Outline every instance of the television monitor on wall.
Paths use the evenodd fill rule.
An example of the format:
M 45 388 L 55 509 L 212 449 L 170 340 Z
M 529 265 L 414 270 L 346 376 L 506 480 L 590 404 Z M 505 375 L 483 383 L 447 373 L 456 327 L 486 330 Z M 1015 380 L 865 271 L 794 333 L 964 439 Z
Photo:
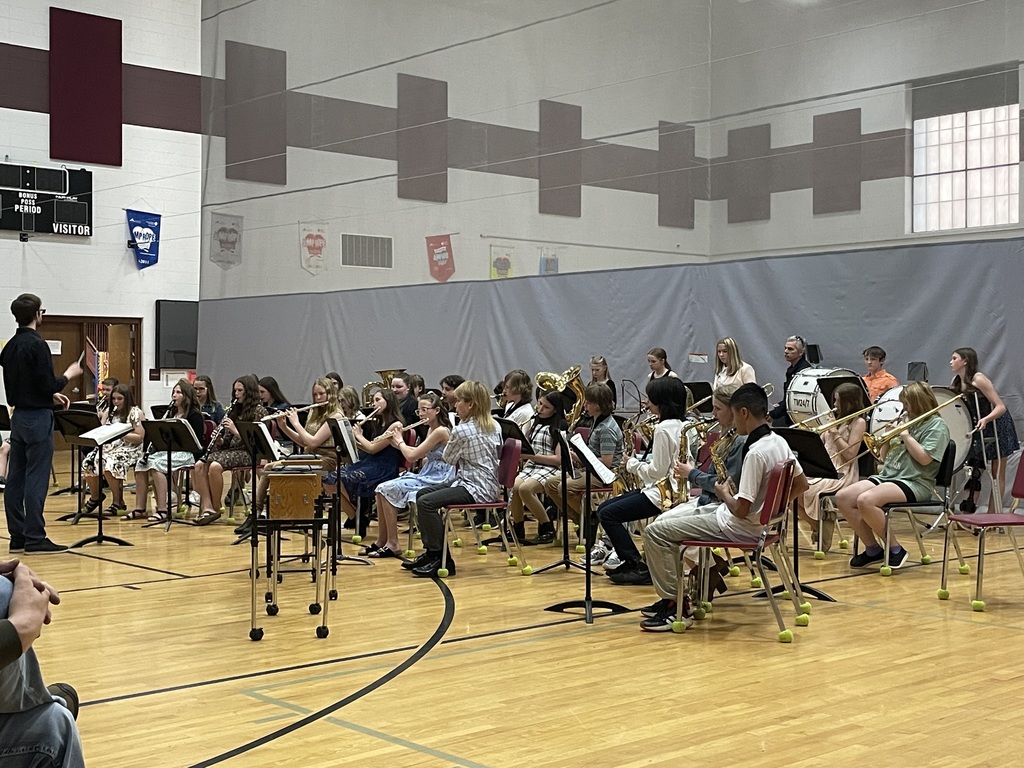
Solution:
M 160 369 L 195 369 L 197 361 L 198 319 L 198 301 L 156 300 L 156 367 Z

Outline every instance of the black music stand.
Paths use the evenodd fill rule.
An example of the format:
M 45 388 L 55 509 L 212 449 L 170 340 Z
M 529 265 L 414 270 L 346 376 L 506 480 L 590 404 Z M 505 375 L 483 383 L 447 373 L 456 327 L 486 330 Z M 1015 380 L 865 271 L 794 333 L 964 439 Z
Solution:
M 76 439 L 80 441 L 78 445 L 91 445 L 97 449 L 97 469 L 100 479 L 104 474 L 103 455 L 103 446 L 123 437 L 135 428 L 130 424 L 109 424 L 82 432 Z M 133 546 L 129 542 L 116 537 L 104 536 L 103 527 L 104 516 L 101 509 L 98 508 L 96 517 L 98 525 L 96 535 L 88 537 L 71 545 L 69 549 L 78 548 L 90 543 L 102 544 L 106 542 L 114 543 L 120 546 Z M 72 523 L 77 524 L 82 515 L 81 508 L 81 497 L 79 497 L 79 512 L 74 517 Z M 68 411 L 57 414 L 58 417 L 70 415 L 75 412 Z M 104 498 L 102 492 L 100 494 L 101 506 Z M 94 414 L 87 414 L 95 418 L 98 422 L 98 417 Z M 95 434 L 102 430 L 102 435 Z
M 172 507 L 172 490 L 173 482 L 172 451 L 186 451 L 194 455 L 204 449 L 190 424 L 185 419 L 173 419 L 169 420 L 148 420 L 143 422 L 145 436 L 144 441 L 152 446 L 153 451 L 166 452 L 167 460 L 167 505 L 167 521 L 156 521 L 144 524 L 143 528 L 165 524 L 165 533 L 169 531 L 173 523 L 195 525 L 190 521 L 175 519 Z
M 703 404 L 697 409 L 697 413 L 709 414 L 713 412 L 713 407 L 711 398 L 713 393 L 712 387 L 710 383 L 702 381 L 695 381 L 691 382 L 684 382 L 684 384 L 690 391 L 692 395 L 694 403 L 704 400 Z
M 544 609 L 551 612 L 568 612 L 572 609 L 584 608 L 586 624 L 593 624 L 593 608 L 604 609 L 611 614 L 628 612 L 628 608 L 612 602 L 592 599 L 592 582 L 591 553 L 597 526 L 591 506 L 591 478 L 601 470 L 590 459 L 595 458 L 591 452 L 584 453 L 568 441 L 562 431 L 554 431 L 561 452 L 563 528 L 563 557 L 558 561 L 534 571 L 535 575 L 562 566 L 568 571 L 572 566 L 585 572 L 585 587 L 583 600 L 571 600 L 555 604 Z M 569 527 L 566 483 L 572 467 L 571 453 L 576 453 L 585 472 L 585 486 L 583 499 L 584 521 L 585 564 L 581 565 L 570 559 L 568 549 Z
M 83 515 L 82 507 L 81 488 L 80 484 L 75 485 L 74 480 L 75 451 L 78 450 L 78 461 L 82 460 L 82 447 L 95 447 L 94 441 L 81 439 L 82 434 L 100 426 L 99 418 L 95 411 L 70 410 L 54 412 L 55 431 L 59 432 L 72 450 L 72 486 L 54 493 L 54 495 L 70 492 L 78 492 L 77 512 L 59 516 L 57 520 L 61 522 L 71 520 L 75 525 Z M 101 502 L 103 498 L 102 491 L 102 471 L 100 477 Z M 102 515 L 101 508 L 97 514 Z M 78 475 L 81 479 L 81 470 Z
M 69 486 L 53 491 L 50 495 L 54 496 L 81 492 L 80 464 L 81 458 L 80 446 L 65 441 L 70 448 L 70 469 Z M 96 413 L 96 405 L 87 401 L 77 401 L 71 403 L 69 410 Z M 59 432 L 66 437 L 61 431 L 55 417 L 55 432 Z M 0 425 L 0 429 L 10 429 L 10 425 L 6 427 Z M 72 519 L 69 517 L 62 517 L 57 520 Z M 76 482 L 76 471 L 80 473 Z M 101 488 L 103 482 L 101 477 Z M 64 411 L 55 411 L 59 413 Z
M 376 565 L 368 558 L 344 554 L 341 548 L 342 523 L 341 518 L 341 475 L 342 459 L 347 456 L 352 464 L 358 462 L 358 450 L 354 441 L 351 423 L 348 419 L 333 418 L 326 420 L 332 434 L 336 457 L 336 468 L 335 493 L 329 517 L 328 535 L 333 537 L 335 544 L 335 553 L 331 561 L 331 579 L 335 579 L 337 565 L 348 563 L 355 565 L 372 566 Z M 358 534 L 360 522 L 360 504 L 357 498 L 356 505 L 356 530 Z
M 864 380 L 859 376 L 854 376 L 845 375 L 841 376 L 833 376 L 819 377 L 817 380 L 819 390 L 830 408 L 834 400 L 834 393 L 836 388 L 845 383 L 851 383 L 856 385 L 861 390 L 863 397 L 863 406 L 870 404 L 870 397 Z
M 837 479 L 840 477 L 819 434 L 808 430 L 789 428 L 781 428 L 772 430 L 785 440 L 797 458 L 804 473 L 809 478 Z M 799 570 L 799 539 L 797 501 L 793 500 L 793 577 L 802 592 L 815 598 L 830 602 L 837 602 L 834 598 L 815 587 L 803 585 L 800 581 Z M 783 584 L 773 588 L 773 592 L 780 592 L 784 590 Z

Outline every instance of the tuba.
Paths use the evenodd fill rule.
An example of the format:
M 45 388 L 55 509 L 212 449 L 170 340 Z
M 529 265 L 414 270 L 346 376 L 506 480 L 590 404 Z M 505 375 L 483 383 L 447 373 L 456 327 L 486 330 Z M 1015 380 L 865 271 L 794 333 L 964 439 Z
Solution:
M 362 400 L 365 406 L 371 405 L 372 401 L 371 397 L 373 389 L 389 389 L 392 379 L 397 375 L 405 373 L 407 369 L 386 369 L 375 371 L 381 378 L 381 380 L 367 382 L 362 389 Z
M 570 430 L 574 427 L 581 415 L 585 404 L 585 391 L 580 379 L 581 366 L 577 365 L 568 369 L 561 374 L 557 374 L 550 372 L 538 372 L 535 377 L 537 387 L 544 390 L 554 390 L 563 392 L 567 389 L 572 391 L 575 396 L 575 401 L 570 411 L 567 415 L 567 420 Z

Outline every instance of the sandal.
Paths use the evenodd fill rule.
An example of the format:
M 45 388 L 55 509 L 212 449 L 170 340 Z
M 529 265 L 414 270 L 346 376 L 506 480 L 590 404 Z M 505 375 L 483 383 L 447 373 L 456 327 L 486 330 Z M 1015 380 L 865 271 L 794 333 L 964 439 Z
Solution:
M 122 504 L 112 503 L 103 513 L 105 516 L 112 517 L 119 515 L 123 511 L 127 510 L 126 504 Z
M 169 521 L 169 514 L 165 511 L 158 510 L 152 514 L 148 518 L 149 522 L 158 523 L 165 523 Z
M 384 545 L 371 552 L 368 552 L 364 555 L 369 558 L 379 559 L 390 558 L 401 558 L 400 554 L 386 545 Z
M 205 510 L 193 521 L 195 526 L 206 526 L 221 518 L 221 514 L 219 511 Z
M 99 509 L 102 503 L 102 499 L 92 499 L 90 498 L 82 508 L 82 515 L 92 515 Z
M 125 521 L 140 520 L 146 518 L 147 514 L 145 509 L 139 509 L 137 508 L 126 514 L 121 516 L 120 520 Z
M 378 557 L 377 552 L 383 548 L 376 543 L 372 543 L 372 544 L 365 546 L 359 555 L 365 557 Z

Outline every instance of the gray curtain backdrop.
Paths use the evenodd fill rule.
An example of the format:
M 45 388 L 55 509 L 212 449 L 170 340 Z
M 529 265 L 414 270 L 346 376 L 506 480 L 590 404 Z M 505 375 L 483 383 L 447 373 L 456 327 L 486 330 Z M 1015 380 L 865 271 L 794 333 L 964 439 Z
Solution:
M 648 348 L 664 346 L 674 369 L 686 380 L 712 380 L 715 340 L 726 335 L 737 338 L 743 357 L 755 367 L 759 382 L 781 385 L 786 366 L 781 352 L 786 335 L 797 334 L 822 348 L 823 365 L 863 372 L 862 349 L 875 343 L 887 349 L 887 367 L 903 382 L 909 361 L 927 362 L 932 384 L 948 385 L 951 350 L 971 345 L 1018 422 L 1022 424 L 1024 314 L 1021 310 L 1024 239 L 1014 239 L 587 273 L 326 293 L 310 293 L 201 301 L 200 310 L 199 369 L 213 377 L 218 391 L 227 394 L 234 378 L 246 372 L 275 376 L 290 399 L 308 403 L 311 382 L 328 370 L 339 370 L 347 383 L 360 388 L 382 368 L 404 368 L 420 374 L 435 388 L 441 377 L 452 372 L 493 384 L 512 368 L 559 372 L 577 363 L 586 367 L 591 354 L 606 355 L 614 381 L 635 380 L 642 388 Z M 688 353 L 707 353 L 709 363 L 689 362 Z

